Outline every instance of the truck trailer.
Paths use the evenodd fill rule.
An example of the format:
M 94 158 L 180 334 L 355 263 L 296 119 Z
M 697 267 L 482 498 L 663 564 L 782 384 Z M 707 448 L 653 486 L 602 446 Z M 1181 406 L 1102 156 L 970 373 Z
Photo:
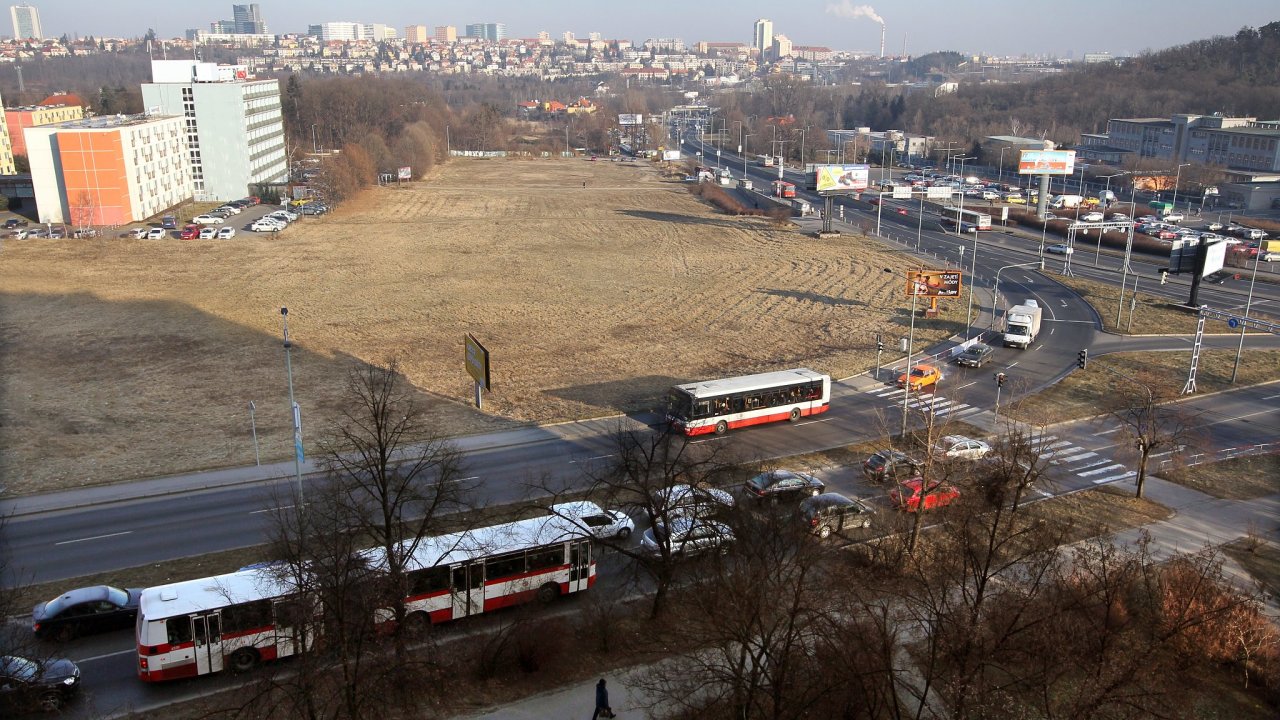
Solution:
M 1010 308 L 1007 312 L 1005 318 L 1005 330 L 1003 338 L 1003 342 L 1006 347 L 1018 347 L 1026 350 L 1035 340 L 1041 327 L 1042 309 L 1038 306 L 1038 302 L 1032 299 L 1028 299 L 1022 304 Z

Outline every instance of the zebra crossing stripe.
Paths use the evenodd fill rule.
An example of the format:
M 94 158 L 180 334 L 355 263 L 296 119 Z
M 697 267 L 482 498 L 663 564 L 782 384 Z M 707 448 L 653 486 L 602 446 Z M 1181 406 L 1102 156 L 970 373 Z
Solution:
M 956 417 L 968 417 L 982 412 L 982 409 L 970 406 L 961 406 L 966 408 L 955 414 Z
M 1090 480 L 1094 484 L 1101 484 L 1136 477 L 1136 472 L 1131 471 L 1118 475 Z
M 1081 477 L 1088 477 L 1115 470 L 1125 468 L 1124 464 L 1114 464 L 1108 466 L 1086 472 L 1077 472 L 1076 474 Z
M 1095 457 L 1097 457 L 1097 453 L 1093 452 L 1085 452 L 1081 454 L 1059 458 L 1056 462 L 1073 462 L 1084 459 Z
M 872 393 L 876 396 L 882 398 L 894 395 L 903 393 L 904 391 L 899 388 L 891 388 L 889 389 Z
M 1076 469 L 1078 470 L 1083 470 L 1096 467 L 1107 464 L 1112 462 L 1112 460 L 1108 458 L 1104 458 L 1097 461 L 1093 461 L 1087 464 Z

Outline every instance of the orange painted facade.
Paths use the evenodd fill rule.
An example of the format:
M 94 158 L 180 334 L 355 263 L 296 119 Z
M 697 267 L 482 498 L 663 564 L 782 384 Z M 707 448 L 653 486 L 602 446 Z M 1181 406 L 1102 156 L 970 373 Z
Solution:
M 11 138 L 12 150 L 15 155 L 28 156 L 23 129 L 79 119 L 83 118 L 83 109 L 78 106 L 42 106 L 6 109 L 5 116 Z
M 59 133 L 59 157 L 71 223 L 80 226 L 120 225 L 130 222 L 130 198 L 122 137 L 119 132 Z

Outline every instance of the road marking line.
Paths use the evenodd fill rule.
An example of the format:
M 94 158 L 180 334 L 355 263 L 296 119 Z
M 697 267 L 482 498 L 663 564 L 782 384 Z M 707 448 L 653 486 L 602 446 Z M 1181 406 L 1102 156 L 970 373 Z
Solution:
M 797 423 L 798 426 L 802 426 L 810 424 L 822 423 L 829 422 L 835 419 L 831 417 L 826 417 L 821 419 L 804 421 L 804 422 Z
M 293 508 L 297 506 L 291 505 L 286 506 L 280 506 L 278 507 L 261 509 L 253 511 L 250 511 L 250 514 L 259 514 L 281 510 L 285 510 Z
M 109 538 L 123 535 L 132 534 L 133 531 L 123 531 L 120 532 L 73 540 L 63 541 L 55 543 L 55 546 L 59 545 L 63 545 Z
M 1057 462 L 1072 462 L 1093 457 L 1097 457 L 1097 453 L 1093 452 L 1086 452 L 1082 454 L 1059 458 Z
M 1096 435 L 1104 435 L 1112 433 L 1121 429 L 1119 427 L 1097 432 Z
M 1125 466 L 1119 463 L 1086 472 L 1077 472 L 1076 474 L 1081 477 L 1087 477 L 1119 469 L 1125 468 Z
M 596 460 L 609 458 L 615 456 L 612 454 L 605 454 L 607 455 L 596 456 L 583 459 L 582 458 L 581 462 L 588 462 Z M 464 480 L 471 480 L 480 479 L 478 477 L 464 478 Z M 581 460 L 571 460 L 569 464 L 576 464 Z
M 1083 470 L 1093 468 L 1113 462 L 1111 458 L 1103 458 L 1102 460 L 1096 461 L 1091 462 L 1076 469 L 1077 470 Z
M 1131 471 L 1123 474 L 1097 479 L 1090 480 L 1094 484 L 1100 484 L 1136 477 L 1136 472 Z
M 137 649 L 131 649 L 89 657 L 80 658 L 75 661 L 79 663 L 84 663 L 111 658 L 123 655 L 137 655 Z

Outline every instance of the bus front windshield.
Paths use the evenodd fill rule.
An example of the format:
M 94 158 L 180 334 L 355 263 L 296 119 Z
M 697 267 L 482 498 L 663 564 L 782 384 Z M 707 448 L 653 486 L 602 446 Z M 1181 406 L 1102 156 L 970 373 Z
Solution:
M 692 410 L 692 399 L 687 393 L 677 390 L 673 390 L 668 394 L 667 401 L 667 412 L 669 417 L 680 420 L 686 420 L 690 419 Z

